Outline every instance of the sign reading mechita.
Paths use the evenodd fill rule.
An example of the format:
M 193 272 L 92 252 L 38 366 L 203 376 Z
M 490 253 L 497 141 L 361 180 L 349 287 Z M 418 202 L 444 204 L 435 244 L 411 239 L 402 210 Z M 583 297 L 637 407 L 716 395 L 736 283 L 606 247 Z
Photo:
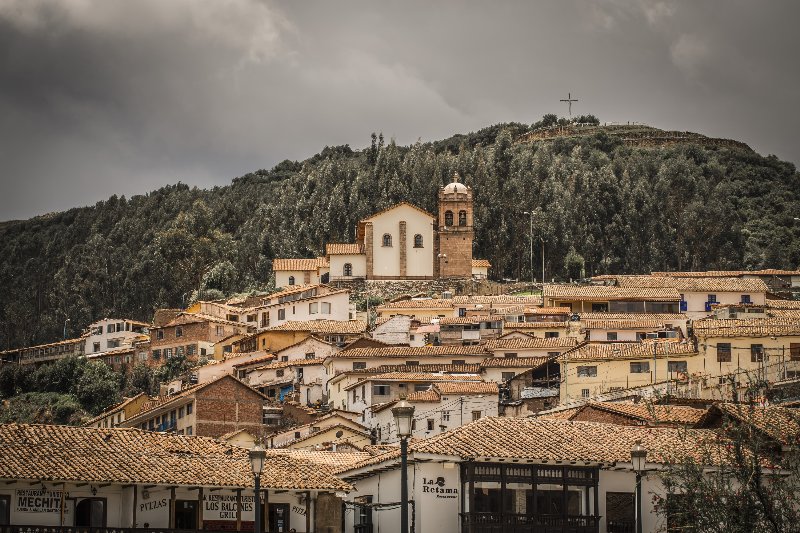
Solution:
M 58 513 L 61 511 L 62 491 L 39 489 L 18 489 L 16 492 L 16 511 L 21 512 L 44 513 Z

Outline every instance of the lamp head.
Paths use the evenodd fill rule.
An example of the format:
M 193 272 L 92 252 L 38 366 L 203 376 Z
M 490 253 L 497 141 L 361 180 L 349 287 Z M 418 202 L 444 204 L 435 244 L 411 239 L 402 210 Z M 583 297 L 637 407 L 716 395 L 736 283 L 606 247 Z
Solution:
M 401 438 L 411 437 L 413 417 L 416 408 L 408 403 L 404 397 L 391 409 L 397 428 L 397 435 Z
M 265 461 L 266 453 L 264 447 L 260 444 L 256 444 L 249 452 L 249 457 L 251 464 L 252 471 L 254 475 L 258 476 L 262 473 Z
M 637 441 L 631 450 L 631 459 L 633 470 L 638 473 L 640 473 L 645 470 L 647 451 L 642 445 L 641 441 Z

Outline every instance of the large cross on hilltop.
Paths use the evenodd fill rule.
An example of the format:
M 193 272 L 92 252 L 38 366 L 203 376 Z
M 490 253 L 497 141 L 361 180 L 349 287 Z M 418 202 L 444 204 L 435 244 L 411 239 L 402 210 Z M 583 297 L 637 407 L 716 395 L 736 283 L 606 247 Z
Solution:
M 568 103 L 569 116 L 571 117 L 571 106 L 573 102 L 577 102 L 580 100 L 576 99 L 572 99 L 571 97 L 571 93 L 568 93 L 568 98 L 566 99 L 561 99 L 560 102 L 563 102 Z

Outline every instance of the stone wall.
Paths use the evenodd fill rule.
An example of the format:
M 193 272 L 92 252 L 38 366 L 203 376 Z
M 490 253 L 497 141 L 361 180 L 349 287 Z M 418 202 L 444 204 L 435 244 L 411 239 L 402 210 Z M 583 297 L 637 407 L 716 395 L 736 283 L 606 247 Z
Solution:
M 351 301 L 362 301 L 368 293 L 371 299 L 379 299 L 385 301 L 404 295 L 412 295 L 423 294 L 427 296 L 441 295 L 445 291 L 450 291 L 454 296 L 467 295 L 494 295 L 507 294 L 534 289 L 539 291 L 541 286 L 528 283 L 502 283 L 486 280 L 458 279 L 407 280 L 370 280 L 356 279 L 352 280 L 334 280 L 329 284 L 335 288 L 348 288 L 351 292 Z

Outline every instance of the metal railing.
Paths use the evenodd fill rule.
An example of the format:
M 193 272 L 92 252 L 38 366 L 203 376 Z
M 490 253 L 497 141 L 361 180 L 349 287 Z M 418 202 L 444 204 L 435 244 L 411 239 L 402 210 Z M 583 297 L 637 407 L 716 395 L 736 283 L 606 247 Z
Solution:
M 101 527 L 75 526 L 18 525 L 0 525 L 0 533 L 197 533 L 198 530 L 175 529 L 150 527 L 146 528 Z
M 585 516 L 539 515 L 498 513 L 478 513 L 460 513 L 462 533 L 597 533 L 599 529 L 599 516 Z

